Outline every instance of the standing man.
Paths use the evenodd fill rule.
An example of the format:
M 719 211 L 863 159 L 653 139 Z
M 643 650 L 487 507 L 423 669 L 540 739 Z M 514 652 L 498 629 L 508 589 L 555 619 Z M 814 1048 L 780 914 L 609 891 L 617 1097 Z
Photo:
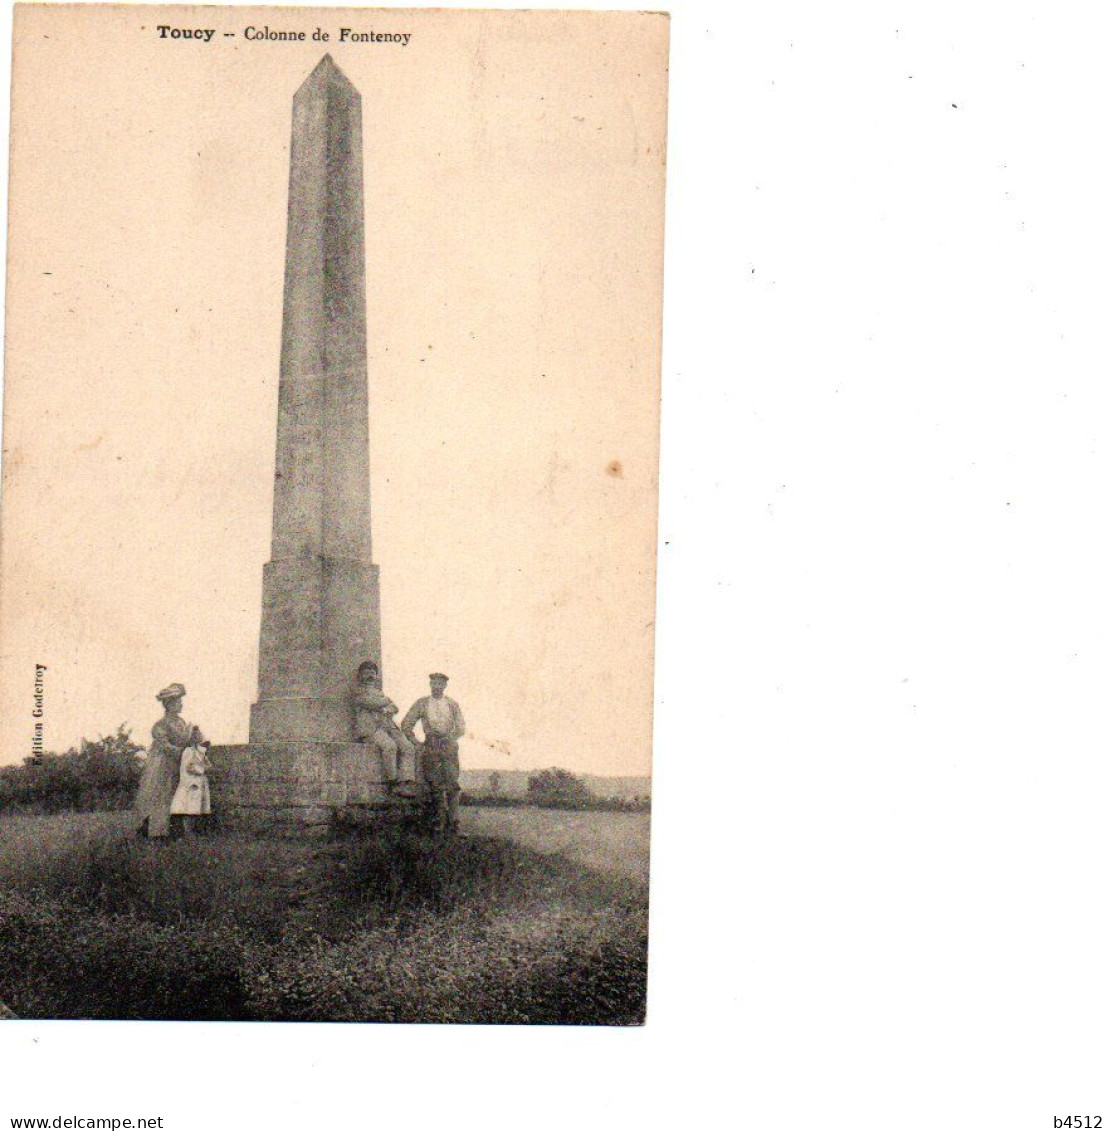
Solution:
M 416 742 L 414 729 L 418 722 L 422 723 L 424 735 L 424 748 L 421 760 L 421 776 L 431 793 L 437 832 L 458 833 L 459 768 L 458 739 L 465 734 L 466 725 L 459 705 L 444 694 L 449 677 L 441 673 L 432 673 L 429 678 L 432 694 L 416 701 L 402 720 L 401 729 L 407 738 Z

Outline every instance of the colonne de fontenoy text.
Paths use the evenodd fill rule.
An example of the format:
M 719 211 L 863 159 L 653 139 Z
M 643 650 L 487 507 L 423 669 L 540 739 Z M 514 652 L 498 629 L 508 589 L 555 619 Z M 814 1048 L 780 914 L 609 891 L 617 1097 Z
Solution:
M 314 31 L 271 29 L 268 25 L 261 28 L 249 25 L 241 33 L 229 32 L 220 33 L 222 38 L 243 38 L 252 42 L 331 42 L 333 34 L 317 27 Z M 363 43 L 408 45 L 412 33 L 363 31 L 341 27 L 335 36 L 338 43 Z M 170 25 L 156 25 L 156 33 L 160 39 L 175 40 L 188 40 L 208 45 L 217 35 L 217 28 L 183 28 Z

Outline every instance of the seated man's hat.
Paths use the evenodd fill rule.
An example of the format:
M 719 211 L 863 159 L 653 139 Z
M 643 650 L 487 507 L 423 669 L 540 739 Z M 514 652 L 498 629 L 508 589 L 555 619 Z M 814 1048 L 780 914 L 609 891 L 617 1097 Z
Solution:
M 180 698 L 186 696 L 186 688 L 180 683 L 173 683 L 157 693 L 156 698 L 160 701 L 164 701 L 175 698 Z
M 438 672 L 434 672 L 429 675 L 429 680 L 440 680 L 448 683 L 449 677 L 442 673 Z

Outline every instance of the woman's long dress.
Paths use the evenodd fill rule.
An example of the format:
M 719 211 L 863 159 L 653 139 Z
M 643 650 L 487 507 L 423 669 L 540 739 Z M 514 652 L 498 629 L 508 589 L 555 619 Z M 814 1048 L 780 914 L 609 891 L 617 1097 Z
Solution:
M 154 724 L 152 731 L 152 741 L 136 798 L 135 809 L 140 822 L 147 821 L 147 835 L 152 838 L 169 836 L 170 828 L 170 808 L 179 782 L 182 751 L 188 746 L 203 740 L 198 729 L 177 716 L 167 715 Z

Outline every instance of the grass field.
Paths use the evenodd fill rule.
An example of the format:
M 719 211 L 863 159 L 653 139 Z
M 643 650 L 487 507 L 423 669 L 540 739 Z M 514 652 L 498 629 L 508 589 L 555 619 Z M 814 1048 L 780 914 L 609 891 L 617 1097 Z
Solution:
M 649 863 L 649 813 L 580 812 L 549 809 L 513 808 L 470 808 L 461 809 L 461 828 L 467 834 L 506 838 L 543 855 L 558 854 L 588 868 L 604 872 L 621 874 L 648 885 Z
M 0 999 L 22 1017 L 55 1017 L 638 1024 L 644 1016 L 649 815 L 469 809 L 461 817 L 468 838 L 442 845 L 396 832 L 354 833 L 316 842 L 223 835 L 163 845 L 135 839 L 127 812 L 0 819 Z

